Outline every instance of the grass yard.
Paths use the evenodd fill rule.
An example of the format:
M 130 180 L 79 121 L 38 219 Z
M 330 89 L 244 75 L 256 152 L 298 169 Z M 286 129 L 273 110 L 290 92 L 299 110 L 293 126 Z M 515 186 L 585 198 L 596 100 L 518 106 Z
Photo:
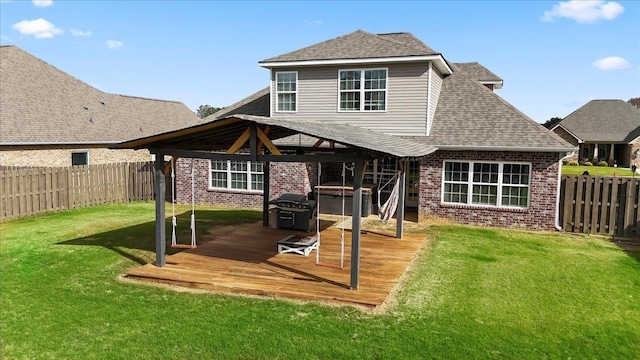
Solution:
M 31 218 L 0 224 L 0 357 L 8 359 L 203 359 L 279 359 L 534 358 L 639 358 L 640 344 L 640 263 L 611 243 L 599 238 L 446 225 L 414 230 L 426 233 L 432 239 L 410 272 L 404 287 L 397 295 L 397 306 L 382 314 L 365 313 L 351 307 L 336 307 L 206 293 L 182 292 L 119 280 L 119 276 L 131 267 L 154 260 L 154 211 L 151 202 L 104 206 Z M 207 229 L 261 219 L 260 212 L 217 209 L 198 209 L 198 233 L 206 235 Z M 184 238 L 188 237 L 188 212 L 181 217 Z
M 589 175 L 610 176 L 614 175 L 618 177 L 630 177 L 634 175 L 630 169 L 626 169 L 613 167 L 591 166 L 576 166 L 562 165 L 562 175 L 582 175 L 586 171 L 588 171 Z M 636 176 L 640 176 L 640 175 L 636 174 Z

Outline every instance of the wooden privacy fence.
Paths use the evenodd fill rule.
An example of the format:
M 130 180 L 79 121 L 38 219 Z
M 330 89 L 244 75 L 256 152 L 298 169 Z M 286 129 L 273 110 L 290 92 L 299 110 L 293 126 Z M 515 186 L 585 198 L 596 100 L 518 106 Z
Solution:
M 137 162 L 57 168 L 6 168 L 0 169 L 0 220 L 9 219 L 51 211 L 67 210 L 107 203 L 124 202 L 153 199 L 153 162 Z
M 640 238 L 640 213 L 639 208 L 640 178 L 630 178 L 591 176 L 563 176 L 561 186 L 560 222 L 565 231 L 580 233 L 601 234 L 608 234 L 615 237 L 632 238 Z

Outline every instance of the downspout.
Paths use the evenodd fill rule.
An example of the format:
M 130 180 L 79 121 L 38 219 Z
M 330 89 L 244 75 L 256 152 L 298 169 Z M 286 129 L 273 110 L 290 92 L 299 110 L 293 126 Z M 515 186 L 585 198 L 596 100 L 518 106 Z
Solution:
M 556 200 L 555 223 L 555 227 L 557 231 L 563 231 L 563 229 L 559 223 L 560 219 L 559 213 L 560 209 L 560 200 L 561 180 L 562 168 L 563 164 L 563 160 L 573 156 L 576 152 L 574 151 L 559 159 L 559 166 L 557 184 L 557 196 Z

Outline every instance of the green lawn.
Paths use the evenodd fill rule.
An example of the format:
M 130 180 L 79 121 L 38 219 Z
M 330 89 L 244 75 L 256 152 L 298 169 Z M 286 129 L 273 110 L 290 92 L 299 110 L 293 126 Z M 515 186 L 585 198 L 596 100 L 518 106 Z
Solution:
M 582 175 L 586 170 L 590 175 L 611 176 L 626 177 L 630 177 L 634 175 L 632 171 L 628 169 L 619 168 L 613 167 L 591 166 L 576 166 L 562 165 L 562 175 Z M 640 175 L 636 174 L 636 176 L 640 176 Z
M 119 280 L 119 276 L 130 268 L 153 259 L 153 203 L 136 203 L 98 207 L 37 217 L 0 224 L 0 355 L 7 359 L 307 359 L 532 358 L 639 358 L 640 340 L 640 263 L 613 244 L 600 238 L 444 225 L 424 229 L 432 241 L 420 256 L 398 296 L 395 308 L 383 314 L 371 314 L 349 307 L 336 307 L 205 293 L 181 292 Z M 199 208 L 197 216 L 200 235 L 210 227 L 260 219 L 260 212 Z M 188 233 L 188 213 L 180 218 Z

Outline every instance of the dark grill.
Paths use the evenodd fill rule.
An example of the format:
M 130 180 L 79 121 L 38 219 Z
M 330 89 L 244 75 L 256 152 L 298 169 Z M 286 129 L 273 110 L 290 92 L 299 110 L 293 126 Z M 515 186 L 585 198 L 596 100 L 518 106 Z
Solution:
M 277 228 L 292 229 L 306 231 L 310 231 L 310 224 L 314 218 L 316 205 L 316 201 L 307 199 L 305 195 L 295 194 L 283 194 L 276 199 L 269 201 L 269 204 L 277 206 Z

